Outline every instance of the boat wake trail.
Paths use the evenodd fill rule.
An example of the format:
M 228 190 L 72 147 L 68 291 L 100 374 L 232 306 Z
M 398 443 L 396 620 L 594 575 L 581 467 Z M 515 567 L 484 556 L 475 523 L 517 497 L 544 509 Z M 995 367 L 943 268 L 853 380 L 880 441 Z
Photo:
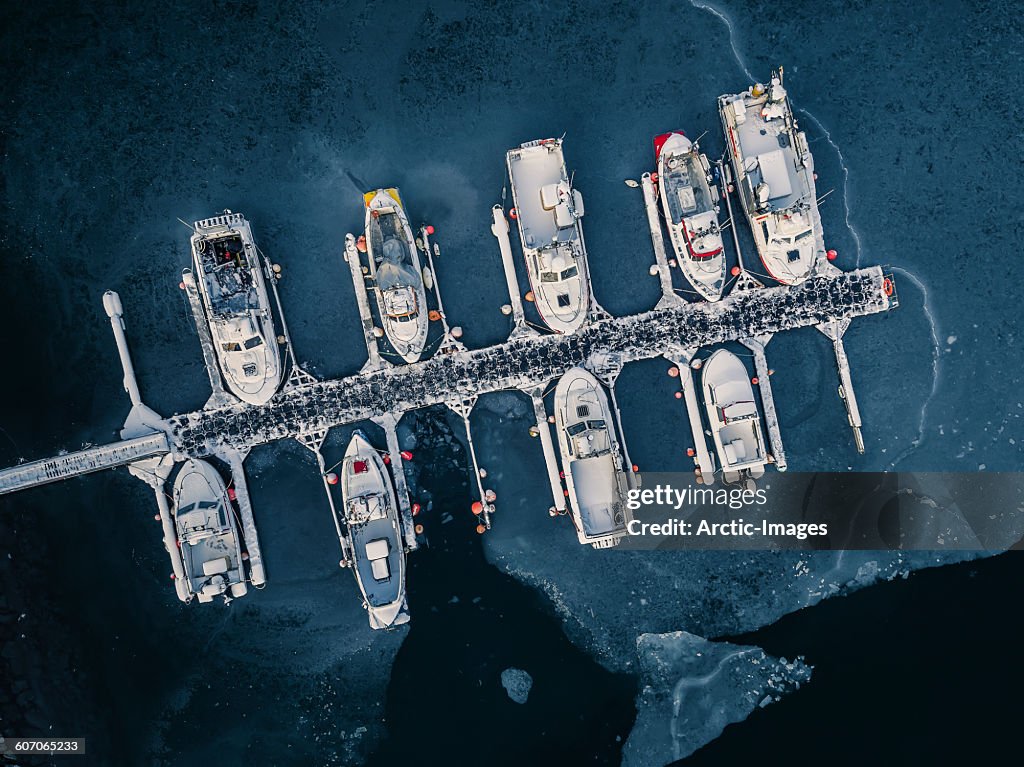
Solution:
M 891 462 L 890 467 L 894 467 L 905 458 L 923 442 L 925 430 L 925 423 L 928 409 L 937 392 L 940 378 L 940 359 L 941 352 L 939 326 L 933 310 L 929 291 L 926 285 L 917 277 L 913 273 L 902 267 L 892 267 L 893 271 L 904 276 L 921 291 L 923 299 L 923 312 L 928 321 L 933 345 L 932 360 L 932 380 L 931 391 L 923 403 L 920 411 L 917 438 Z
M 709 4 L 695 0 L 690 0 L 691 6 L 697 9 L 704 10 L 712 14 L 718 18 L 724 23 L 728 30 L 730 46 L 737 63 L 750 82 L 756 82 L 756 80 L 748 68 L 737 46 L 736 41 L 735 29 L 731 19 L 727 13 Z
M 861 264 L 861 258 L 862 246 L 860 234 L 851 222 L 848 190 L 849 176 L 849 170 L 842 152 L 840 148 L 832 138 L 829 132 L 817 117 L 805 109 L 799 110 L 806 115 L 818 128 L 824 135 L 826 140 L 836 152 L 843 176 L 842 200 L 843 204 L 845 225 L 850 232 L 855 242 L 856 259 L 855 264 L 858 269 Z

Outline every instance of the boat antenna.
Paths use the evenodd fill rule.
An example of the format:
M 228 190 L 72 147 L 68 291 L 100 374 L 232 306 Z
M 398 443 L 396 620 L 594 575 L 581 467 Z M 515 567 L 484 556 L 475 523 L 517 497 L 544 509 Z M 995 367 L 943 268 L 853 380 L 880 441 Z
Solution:
M 706 130 L 695 139 L 692 142 L 695 146 L 699 144 L 699 141 L 709 132 Z
M 193 226 L 185 221 L 179 217 L 177 217 L 177 220 L 186 227 L 195 235 L 196 231 Z

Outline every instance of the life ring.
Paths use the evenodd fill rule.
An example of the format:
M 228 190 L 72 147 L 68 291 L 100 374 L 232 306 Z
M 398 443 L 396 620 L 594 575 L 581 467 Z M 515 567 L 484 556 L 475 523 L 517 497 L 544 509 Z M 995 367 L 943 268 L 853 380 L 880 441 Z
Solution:
M 886 277 L 883 282 L 883 286 L 886 297 L 891 297 L 894 291 L 894 287 L 891 278 Z

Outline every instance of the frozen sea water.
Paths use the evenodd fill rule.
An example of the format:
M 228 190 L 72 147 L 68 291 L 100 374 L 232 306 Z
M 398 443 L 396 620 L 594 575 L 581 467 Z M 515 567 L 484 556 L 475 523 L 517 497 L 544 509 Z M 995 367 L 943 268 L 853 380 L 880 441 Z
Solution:
M 726 726 L 743 720 L 753 711 L 777 701 L 811 679 L 811 669 L 800 657 L 791 662 L 766 655 L 760 648 L 712 642 L 685 632 L 674 632 L 666 634 L 643 634 L 636 641 L 642 687 L 637 702 L 637 721 L 623 750 L 623 766 L 628 767 L 653 767 L 683 759 L 721 734 Z

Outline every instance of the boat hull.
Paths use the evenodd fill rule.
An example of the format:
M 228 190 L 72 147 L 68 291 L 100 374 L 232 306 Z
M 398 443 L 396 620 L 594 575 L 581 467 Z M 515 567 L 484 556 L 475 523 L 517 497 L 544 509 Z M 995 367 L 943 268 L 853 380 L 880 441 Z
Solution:
M 406 564 L 395 490 L 383 461 L 361 432 L 356 431 L 351 439 L 341 466 L 341 477 L 344 523 L 352 559 L 352 569 L 366 608 L 371 629 L 384 629 L 404 624 L 409 620 L 405 586 Z
M 223 215 L 196 222 L 191 243 L 196 282 L 209 327 L 214 350 L 225 387 L 243 402 L 257 406 L 265 404 L 277 393 L 283 382 L 284 368 L 265 277 L 263 260 L 256 248 L 248 221 L 239 214 L 227 212 Z
M 592 374 L 582 368 L 573 368 L 560 379 L 555 391 L 555 422 L 571 513 L 580 543 L 605 548 L 616 545 L 627 532 L 629 513 L 625 500 L 627 484 L 623 469 L 619 442 L 615 434 L 613 414 L 603 387 Z M 604 428 L 592 428 L 595 423 L 602 423 Z
M 506 153 L 506 159 L 516 220 L 534 303 L 545 325 L 557 333 L 572 333 L 584 325 L 588 315 L 591 301 L 587 257 L 580 220 L 584 213 L 581 193 L 571 188 L 565 165 L 560 138 L 528 142 Z
M 429 328 L 426 290 L 423 279 L 423 269 L 411 227 L 397 187 L 371 191 L 364 195 L 365 213 L 365 233 L 372 274 L 375 281 L 374 295 L 385 335 L 396 352 L 405 363 L 410 364 L 420 360 L 426 347 Z
M 707 417 L 714 444 L 725 479 L 732 480 L 745 473 L 755 478 L 763 474 L 767 457 L 759 413 L 747 369 L 735 354 L 720 348 L 702 366 L 701 380 Z
M 708 174 L 710 166 L 695 144 L 691 143 L 682 132 L 673 132 L 656 137 L 655 144 L 660 202 L 678 265 L 688 281 L 701 296 L 710 302 L 720 300 L 724 291 L 726 272 L 726 259 L 718 221 L 717 192 L 711 184 Z
M 821 267 L 825 256 L 824 239 L 817 204 L 813 159 L 804 133 L 798 130 L 788 98 L 777 73 L 773 73 L 772 84 L 766 89 L 756 86 L 743 93 L 718 97 L 718 107 L 741 206 L 748 221 L 758 254 L 769 276 L 783 284 L 793 285 L 801 283 Z
M 188 592 L 202 603 L 211 601 L 218 595 L 228 599 L 245 595 L 247 587 L 240 532 L 226 487 L 218 471 L 208 462 L 191 458 L 180 467 L 172 490 L 175 531 L 181 554 Z

